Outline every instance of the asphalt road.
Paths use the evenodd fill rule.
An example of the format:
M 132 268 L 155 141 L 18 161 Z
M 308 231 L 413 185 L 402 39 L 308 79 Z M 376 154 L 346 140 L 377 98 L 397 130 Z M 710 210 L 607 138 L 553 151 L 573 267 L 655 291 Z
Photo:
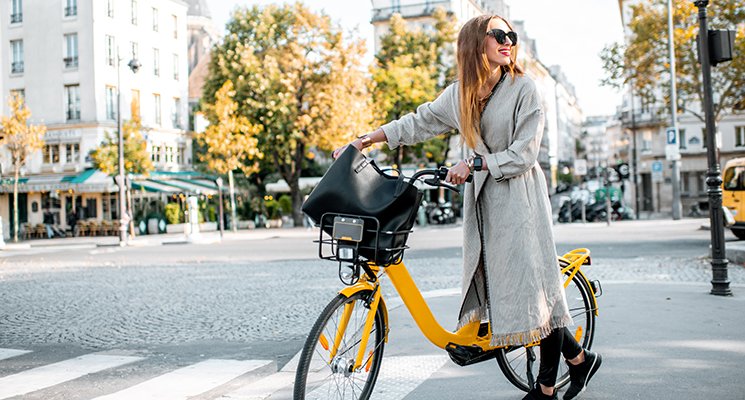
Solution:
M 89 354 L 114 354 L 138 360 L 24 395 L 28 399 L 85 399 L 127 388 L 163 373 L 210 360 L 268 360 L 270 364 L 256 370 L 261 375 L 282 369 L 297 352 L 317 315 L 339 287 L 336 264 L 316 259 L 315 231 L 279 230 L 249 236 L 229 236 L 221 243 L 205 245 L 181 244 L 134 247 L 94 247 L 83 244 L 32 249 L 4 254 L 0 261 L 0 385 L 15 374 Z M 558 225 L 554 231 L 560 253 L 574 247 L 590 247 L 595 266 L 590 269 L 593 279 L 620 282 L 706 283 L 711 274 L 706 259 L 709 232 L 699 229 L 703 220 L 676 221 L 635 221 L 614 224 Z M 408 268 L 422 291 L 449 290 L 460 285 L 461 231 L 458 226 L 421 228 L 412 235 L 406 259 Z M 212 399 L 246 384 L 249 374 L 243 374 L 202 396 Z M 745 283 L 745 274 L 740 266 L 731 270 L 733 283 Z M 17 349 L 29 352 L 2 361 L 2 349 Z

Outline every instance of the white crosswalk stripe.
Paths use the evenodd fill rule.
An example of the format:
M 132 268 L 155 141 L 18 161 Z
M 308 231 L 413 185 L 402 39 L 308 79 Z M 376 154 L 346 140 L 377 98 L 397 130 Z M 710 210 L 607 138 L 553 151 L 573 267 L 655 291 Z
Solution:
M 27 350 L 22 350 L 10 349 L 0 348 L 0 360 L 6 359 L 18 356 L 24 354 L 31 352 Z
M 36 391 L 93 373 L 141 360 L 140 357 L 123 356 L 90 354 L 36 368 L 0 378 L 0 399 L 3 399 Z
M 186 399 L 208 391 L 244 374 L 272 363 L 267 360 L 249 360 L 245 361 L 210 359 L 202 362 L 173 371 L 115 393 L 96 398 L 95 400 L 128 400 L 132 399 L 143 400 L 169 400 Z

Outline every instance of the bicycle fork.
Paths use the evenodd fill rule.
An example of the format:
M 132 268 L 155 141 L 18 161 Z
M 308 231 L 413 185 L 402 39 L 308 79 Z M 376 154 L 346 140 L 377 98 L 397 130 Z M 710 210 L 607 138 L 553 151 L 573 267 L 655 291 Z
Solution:
M 365 350 L 369 341 L 371 331 L 381 299 L 381 292 L 378 285 L 376 286 L 368 303 L 370 310 L 367 315 L 365 321 L 359 344 L 360 346 L 352 367 L 352 371 L 355 371 L 362 367 L 363 360 L 365 356 Z M 330 353 L 330 358 L 329 362 L 333 362 L 346 331 L 349 322 L 355 306 L 354 302 L 346 303 L 344 308 Z M 372 356 L 373 350 L 368 358 L 366 368 L 368 368 L 372 361 Z

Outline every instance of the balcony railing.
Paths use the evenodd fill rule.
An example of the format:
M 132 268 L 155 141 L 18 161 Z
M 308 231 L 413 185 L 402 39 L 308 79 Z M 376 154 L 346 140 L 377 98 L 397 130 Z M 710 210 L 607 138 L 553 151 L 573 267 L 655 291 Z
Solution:
M 11 65 L 11 73 L 23 73 L 24 71 L 24 62 L 22 61 L 18 61 L 16 62 L 12 62 Z
M 389 20 L 394 13 L 398 13 L 405 18 L 413 18 L 418 17 L 431 16 L 438 5 L 448 10 L 451 1 L 436 1 L 427 1 L 422 3 L 399 5 L 377 8 L 373 9 L 372 22 L 383 21 Z
M 67 57 L 63 59 L 65 67 L 66 68 L 77 68 L 78 66 L 78 58 L 79 57 L 76 56 L 72 57 Z
M 660 125 L 664 124 L 669 120 L 669 116 L 667 108 L 662 106 L 657 106 L 644 109 L 634 109 L 633 122 L 631 112 L 631 111 L 627 109 L 619 112 L 618 116 L 625 127 L 631 127 L 632 123 L 638 126 Z
M 23 14 L 21 13 L 14 13 L 16 14 L 11 14 L 11 23 L 18 23 L 22 22 L 23 18 Z
M 68 17 L 77 15 L 77 6 L 68 6 L 70 7 L 65 7 L 65 16 Z

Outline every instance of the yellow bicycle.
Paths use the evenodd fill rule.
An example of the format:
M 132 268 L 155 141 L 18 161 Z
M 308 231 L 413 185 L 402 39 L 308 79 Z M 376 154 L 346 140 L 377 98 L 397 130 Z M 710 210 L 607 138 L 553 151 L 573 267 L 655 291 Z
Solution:
M 519 389 L 526 391 L 533 387 L 539 360 L 538 342 L 523 346 L 495 347 L 490 345 L 491 329 L 489 322 L 474 322 L 454 332 L 444 329 L 436 320 L 402 261 L 403 248 L 381 249 L 388 252 L 399 250 L 401 255 L 394 262 L 382 266 L 361 257 L 356 249 L 367 231 L 363 222 L 366 217 L 330 214 L 322 217 L 319 245 L 321 258 L 339 261 L 340 279 L 347 285 L 324 309 L 312 328 L 301 353 L 294 385 L 294 399 L 368 399 L 372 393 L 378 376 L 389 331 L 388 312 L 381 288 L 388 278 L 424 336 L 436 346 L 447 351 L 454 362 L 462 366 L 495 359 L 506 378 Z M 575 324 L 569 327 L 583 348 L 591 349 L 595 328 L 595 319 L 598 314 L 597 298 L 603 293 L 599 281 L 589 281 L 580 267 L 590 264 L 590 250 L 582 248 L 571 251 L 558 258 L 558 265 L 565 279 L 564 284 L 568 305 Z M 448 172 L 444 167 L 438 170 L 420 170 L 408 179 L 413 182 L 429 175 L 434 178 L 423 180 L 429 185 L 458 190 L 443 181 Z M 565 386 L 570 379 L 566 364 L 561 362 L 557 387 Z M 331 256 L 324 256 L 323 246 L 329 247 Z M 324 228 L 324 222 L 327 218 L 330 222 Z M 327 231 L 332 233 L 324 239 Z

